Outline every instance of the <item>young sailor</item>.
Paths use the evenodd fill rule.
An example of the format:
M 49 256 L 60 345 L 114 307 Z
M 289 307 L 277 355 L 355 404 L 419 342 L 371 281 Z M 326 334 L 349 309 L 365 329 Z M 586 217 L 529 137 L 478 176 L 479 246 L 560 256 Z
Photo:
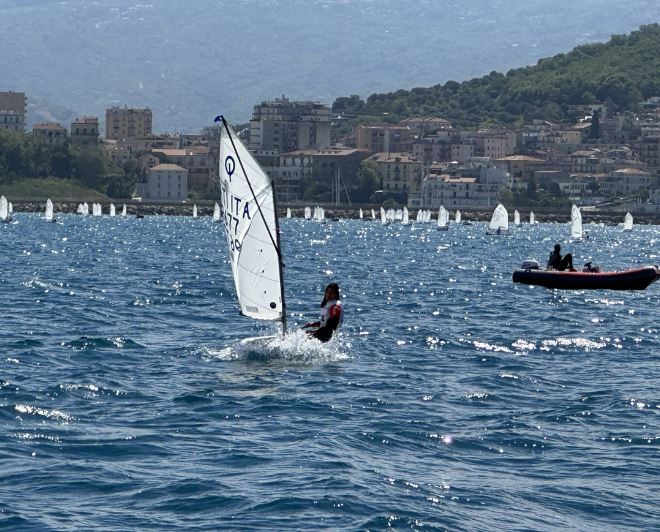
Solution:
M 317 329 L 308 331 L 310 335 L 322 342 L 327 342 L 332 336 L 335 330 L 340 327 L 343 322 L 343 308 L 340 299 L 339 287 L 337 283 L 332 283 L 326 286 L 323 300 L 321 304 L 321 314 L 320 321 L 306 323 L 303 328 L 315 327 Z

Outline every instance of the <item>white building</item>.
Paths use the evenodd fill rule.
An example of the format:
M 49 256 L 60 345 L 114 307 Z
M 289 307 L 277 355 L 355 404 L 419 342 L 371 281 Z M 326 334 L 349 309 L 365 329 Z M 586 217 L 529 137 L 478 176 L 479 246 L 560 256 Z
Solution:
M 144 200 L 165 201 L 171 201 L 173 202 L 186 200 L 188 192 L 188 170 L 177 165 L 173 164 L 160 164 L 148 170 L 147 175 L 147 182 L 139 185 L 138 192 Z

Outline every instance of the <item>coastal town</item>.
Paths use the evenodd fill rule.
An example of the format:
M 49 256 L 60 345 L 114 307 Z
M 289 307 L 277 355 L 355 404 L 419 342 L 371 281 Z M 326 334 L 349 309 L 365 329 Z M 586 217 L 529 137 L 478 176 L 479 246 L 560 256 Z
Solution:
M 295 207 L 312 203 L 339 206 L 378 204 L 404 205 L 411 209 L 435 209 L 488 210 L 499 203 L 550 211 L 571 203 L 597 210 L 630 212 L 655 218 L 660 212 L 660 96 L 639 103 L 639 112 L 612 113 L 606 104 L 587 103 L 569 109 L 574 120 L 561 124 L 538 119 L 518 127 L 491 127 L 487 129 L 463 129 L 438 116 L 409 118 L 393 123 L 384 115 L 381 121 L 361 121 L 359 116 L 334 112 L 331 106 L 319 102 L 290 100 L 284 96 L 255 104 L 249 124 L 236 125 L 237 132 L 267 173 L 274 179 L 280 205 Z M 132 168 L 136 176 L 132 197 L 147 202 L 171 203 L 218 198 L 219 127 L 202 127 L 200 134 L 158 133 L 153 126 L 158 120 L 149 107 L 114 106 L 106 110 L 103 122 L 98 116 L 82 116 L 65 125 L 55 122 L 36 123 L 27 131 L 27 95 L 22 92 L 0 92 L 0 131 L 7 130 L 29 136 L 34 143 L 55 146 L 68 146 L 73 150 L 101 147 L 106 157 L 120 169 Z

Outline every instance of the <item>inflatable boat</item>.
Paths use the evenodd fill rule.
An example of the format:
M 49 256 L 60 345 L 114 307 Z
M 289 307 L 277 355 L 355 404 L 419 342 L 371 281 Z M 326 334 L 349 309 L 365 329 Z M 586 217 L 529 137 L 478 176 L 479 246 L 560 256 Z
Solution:
M 578 289 L 643 290 L 660 277 L 660 269 L 651 266 L 618 271 L 603 272 L 598 270 L 592 272 L 590 267 L 583 271 L 567 271 L 545 270 L 534 268 L 524 268 L 515 270 L 513 274 L 513 282 L 559 289 Z

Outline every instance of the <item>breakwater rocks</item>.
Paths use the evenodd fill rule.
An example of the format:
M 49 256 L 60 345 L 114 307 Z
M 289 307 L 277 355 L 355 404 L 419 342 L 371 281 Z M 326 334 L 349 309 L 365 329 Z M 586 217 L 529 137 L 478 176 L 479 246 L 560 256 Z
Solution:
M 118 214 L 126 203 L 128 216 L 140 215 L 144 216 L 165 215 L 192 216 L 193 205 L 197 206 L 198 216 L 212 216 L 215 202 L 206 201 L 194 203 L 151 203 L 128 201 L 118 201 L 114 203 Z M 604 223 L 610 225 L 622 223 L 626 211 L 592 211 L 582 209 L 583 223 Z M 327 206 L 325 210 L 326 220 L 351 219 L 359 218 L 359 207 L 350 208 Z M 535 220 L 540 223 L 566 223 L 570 221 L 570 210 L 564 213 L 535 211 Z M 13 212 L 45 212 L 45 201 L 18 201 L 13 202 Z M 462 210 L 462 221 L 490 221 L 492 214 L 492 210 L 480 210 L 476 211 Z M 637 213 L 633 210 L 635 224 L 660 224 L 660 213 Z M 54 213 L 75 213 L 80 201 L 54 201 Z M 304 207 L 296 206 L 290 207 L 293 217 L 301 219 L 304 215 Z M 101 201 L 103 213 L 108 214 L 111 201 Z M 371 219 L 371 206 L 363 206 L 365 219 Z M 278 207 L 280 217 L 285 217 L 287 205 Z M 527 221 L 529 217 L 529 211 L 520 210 L 522 220 Z M 417 210 L 410 210 L 411 221 L 415 219 Z M 380 206 L 374 206 L 378 219 Z M 91 210 L 92 201 L 88 201 Z M 513 212 L 509 212 L 511 219 Z

